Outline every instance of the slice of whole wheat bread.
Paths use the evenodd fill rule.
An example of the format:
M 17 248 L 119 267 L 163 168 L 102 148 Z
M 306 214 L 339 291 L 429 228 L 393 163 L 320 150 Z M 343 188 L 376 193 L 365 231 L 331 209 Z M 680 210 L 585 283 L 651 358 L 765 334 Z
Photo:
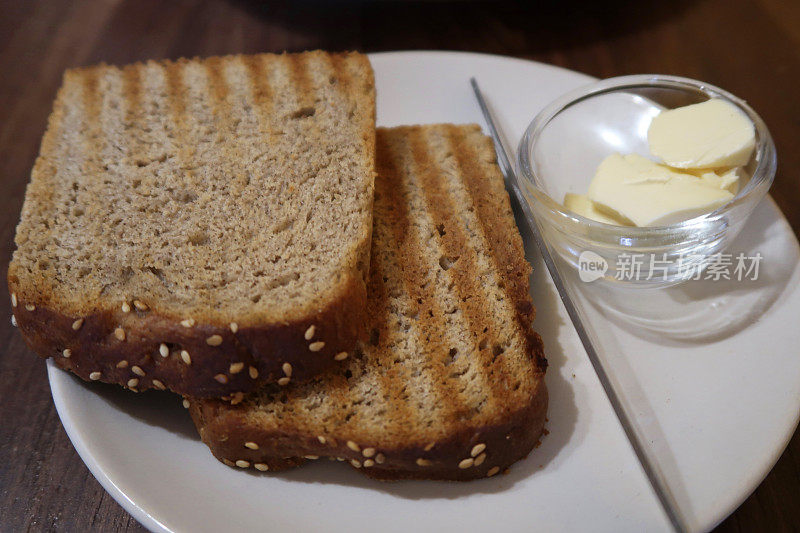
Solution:
M 278 471 L 321 456 L 345 460 L 371 477 L 383 479 L 420 478 L 463 480 L 492 476 L 524 456 L 534 447 L 542 432 L 547 406 L 547 393 L 544 380 L 546 365 L 541 340 L 531 327 L 534 311 L 529 297 L 529 269 L 490 140 L 475 126 L 431 125 L 377 130 L 377 169 L 369 294 L 370 337 L 350 359 L 347 367 L 289 388 L 268 387 L 232 401 L 190 399 L 189 409 L 202 438 L 216 457 L 231 466 Z
M 374 79 L 367 57 L 357 53 L 331 54 L 316 51 L 299 54 L 238 56 L 140 63 L 119 68 L 103 65 L 66 71 L 27 191 L 7 277 L 16 321 L 30 348 L 83 378 L 121 384 L 135 390 L 158 388 L 204 397 L 250 390 L 263 383 L 300 381 L 338 363 L 336 355 L 352 350 L 363 331 L 370 241 L 374 172 Z

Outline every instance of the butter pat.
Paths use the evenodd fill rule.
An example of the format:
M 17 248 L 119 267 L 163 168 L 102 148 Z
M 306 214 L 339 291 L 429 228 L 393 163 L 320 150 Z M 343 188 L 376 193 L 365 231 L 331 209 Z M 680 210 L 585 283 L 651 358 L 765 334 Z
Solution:
M 705 102 L 665 111 L 654 117 L 648 131 L 648 140 L 651 153 L 669 166 L 685 169 L 706 169 L 724 167 L 734 167 L 746 165 L 752 155 L 755 145 L 755 133 L 753 125 L 747 116 L 731 103 L 720 99 L 711 99 Z
M 593 220 L 609 224 L 627 226 L 632 225 L 630 221 L 625 220 L 620 217 L 614 217 L 599 210 L 594 202 L 593 202 L 585 195 L 570 193 L 566 193 L 564 201 L 564 207 L 580 215 Z
M 719 175 L 700 177 L 661 165 L 636 154 L 625 155 L 613 154 L 601 163 L 589 187 L 588 198 L 597 204 L 598 208 L 606 212 L 617 213 L 637 226 L 651 226 L 672 224 L 707 213 L 721 206 L 733 198 L 733 194 L 721 186 L 722 180 Z

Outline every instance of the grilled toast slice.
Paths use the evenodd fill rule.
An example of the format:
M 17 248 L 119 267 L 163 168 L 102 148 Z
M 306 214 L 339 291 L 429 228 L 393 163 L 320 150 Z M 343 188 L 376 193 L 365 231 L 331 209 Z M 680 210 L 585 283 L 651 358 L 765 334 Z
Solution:
M 66 71 L 27 191 L 8 278 L 15 319 L 30 348 L 84 379 L 116 383 L 137 391 L 155 387 L 200 397 L 219 396 L 253 389 L 268 382 L 286 382 L 283 366 L 291 363 L 295 382 L 339 364 L 334 356 L 354 349 L 358 336 L 363 335 L 373 196 L 375 103 L 373 73 L 366 57 L 358 53 L 332 54 L 317 51 L 298 54 L 238 56 L 140 63 L 119 68 L 103 65 Z
M 346 461 L 369 476 L 382 479 L 414 478 L 464 480 L 491 476 L 528 454 L 541 436 L 546 410 L 545 361 L 541 339 L 531 328 L 534 311 L 529 294 L 529 267 L 490 140 L 475 126 L 434 125 L 377 129 L 377 169 L 368 307 L 370 338 L 348 358 L 346 367 L 302 384 L 286 388 L 270 387 L 229 401 L 189 399 L 189 409 L 201 436 L 216 457 L 231 466 L 277 471 L 323 456 Z

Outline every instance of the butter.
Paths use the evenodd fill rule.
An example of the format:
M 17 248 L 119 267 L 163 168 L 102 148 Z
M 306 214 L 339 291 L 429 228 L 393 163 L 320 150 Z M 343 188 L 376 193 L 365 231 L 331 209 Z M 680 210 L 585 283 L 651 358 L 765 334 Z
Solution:
M 732 169 L 719 171 L 702 170 L 686 171 L 696 176 L 706 185 L 729 191 L 734 195 L 738 192 L 741 176 L 741 168 L 737 167 Z
M 722 186 L 725 181 L 720 175 L 712 172 L 697 176 L 659 164 L 636 154 L 623 155 L 613 154 L 601 162 L 589 187 L 587 196 L 601 211 L 617 213 L 637 226 L 652 226 L 676 223 L 714 210 L 733 198 L 733 193 Z
M 601 222 L 614 225 L 622 225 L 627 226 L 632 225 L 632 223 L 620 217 L 605 213 L 598 209 L 595 203 L 590 200 L 586 195 L 567 193 L 564 200 L 564 207 L 578 214 L 590 219 Z
M 669 166 L 687 169 L 705 169 L 742 166 L 747 164 L 755 148 L 755 133 L 753 125 L 749 118 L 733 104 L 720 99 L 711 99 L 705 102 L 665 111 L 654 117 L 648 131 L 648 141 L 651 153 Z

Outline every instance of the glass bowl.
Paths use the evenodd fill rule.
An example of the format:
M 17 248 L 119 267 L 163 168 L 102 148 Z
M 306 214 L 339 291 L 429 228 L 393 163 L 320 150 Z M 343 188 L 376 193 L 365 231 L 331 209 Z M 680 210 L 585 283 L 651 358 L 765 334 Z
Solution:
M 699 81 L 666 75 L 635 75 L 607 79 L 576 90 L 554 101 L 537 115 L 526 130 L 518 148 L 518 173 L 520 189 L 531 207 L 553 252 L 578 271 L 582 280 L 627 287 L 662 287 L 697 278 L 737 235 L 753 210 L 771 186 L 776 170 L 776 155 L 773 141 L 764 122 L 744 101 L 721 89 Z M 734 104 L 751 119 L 756 133 L 756 146 L 739 191 L 728 203 L 709 213 L 672 225 L 648 227 L 631 227 L 611 225 L 586 218 L 563 207 L 562 202 L 566 193 L 585 194 L 600 162 L 611 153 L 636 153 L 650 158 L 646 134 L 652 118 L 663 110 L 701 102 L 711 98 L 720 98 Z

